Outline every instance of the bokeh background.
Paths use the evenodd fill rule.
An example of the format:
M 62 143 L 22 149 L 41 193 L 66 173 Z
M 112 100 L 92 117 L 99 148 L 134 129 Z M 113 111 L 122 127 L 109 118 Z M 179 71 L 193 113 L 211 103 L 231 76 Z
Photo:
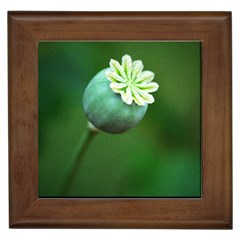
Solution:
M 201 197 L 201 74 L 201 44 L 197 42 L 39 42 L 39 197 L 60 197 L 63 184 L 74 160 L 73 154 L 80 144 L 82 138 L 86 131 L 87 121 L 82 108 L 82 100 L 84 89 L 94 75 L 102 69 L 107 68 L 111 58 L 120 61 L 123 54 L 129 54 L 134 60 L 141 59 L 144 64 L 145 70 L 152 70 L 155 74 L 154 81 L 159 83 L 159 90 L 153 94 L 155 98 L 155 103 L 149 106 L 147 113 L 139 125 L 125 133 L 116 135 L 104 133 L 98 134 L 91 144 L 81 163 L 76 181 L 69 188 L 69 192 L 65 197 Z

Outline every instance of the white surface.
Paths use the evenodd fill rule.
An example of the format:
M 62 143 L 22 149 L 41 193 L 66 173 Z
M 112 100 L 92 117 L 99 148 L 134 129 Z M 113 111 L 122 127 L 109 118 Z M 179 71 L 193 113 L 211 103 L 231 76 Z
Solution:
M 159 0 L 123 0 L 119 1 L 101 0 L 69 0 L 65 1 L 61 0 L 57 0 L 53 1 L 49 0 L 30 1 L 24 0 L 0 0 L 0 99 L 0 152 L 1 156 L 0 161 L 0 238 L 6 240 L 13 239 L 24 240 L 35 239 L 33 240 L 52 239 L 69 239 L 77 237 L 83 239 L 126 239 L 137 240 L 148 239 L 162 239 L 167 240 L 183 238 L 186 240 L 211 239 L 225 240 L 240 239 L 240 190 L 239 188 L 240 176 L 239 172 L 240 168 L 240 137 L 239 133 L 240 129 L 240 109 L 239 105 L 240 101 L 240 62 L 239 58 L 240 52 L 240 4 L 238 0 L 220 0 L 216 1 L 204 0 L 167 0 L 163 1 Z M 8 160 L 7 111 L 8 113 L 7 104 L 7 10 L 44 10 L 48 11 L 52 10 L 79 11 L 174 11 L 232 11 L 233 17 L 233 110 L 234 114 L 233 129 L 233 148 L 234 166 L 233 170 L 234 178 L 234 230 L 133 230 L 59 230 L 55 229 L 49 230 L 45 229 L 41 230 L 31 229 L 33 230 L 20 230 L 8 228 Z

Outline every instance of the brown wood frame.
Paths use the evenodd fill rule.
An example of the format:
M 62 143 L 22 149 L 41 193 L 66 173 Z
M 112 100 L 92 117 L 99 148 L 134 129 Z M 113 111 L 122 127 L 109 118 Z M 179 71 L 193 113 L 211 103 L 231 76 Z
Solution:
M 34 228 L 38 227 L 55 228 L 215 228 L 232 229 L 232 185 L 231 94 L 231 12 L 225 12 L 100 12 L 8 12 L 9 69 L 9 174 L 10 196 L 10 228 Z M 38 197 L 38 40 L 185 40 L 198 40 L 202 42 L 202 184 L 202 198 L 190 199 L 179 198 L 136 199 L 124 198 L 126 199 L 86 198 L 69 199 L 63 198 L 47 199 Z

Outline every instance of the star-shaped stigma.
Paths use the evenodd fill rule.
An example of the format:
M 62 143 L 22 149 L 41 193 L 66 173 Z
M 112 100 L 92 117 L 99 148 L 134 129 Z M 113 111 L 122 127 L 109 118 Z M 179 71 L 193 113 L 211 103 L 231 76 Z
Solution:
M 154 78 L 154 73 L 150 71 L 143 71 L 143 64 L 141 60 L 132 61 L 131 57 L 127 54 L 122 57 L 122 65 L 117 61 L 113 59 L 110 60 L 110 69 L 106 72 L 106 76 L 110 81 L 110 88 L 116 93 L 122 94 L 121 95 L 122 100 L 127 104 L 130 105 L 134 102 L 139 105 L 151 104 L 155 101 L 153 96 L 149 93 L 157 91 L 159 86 L 156 82 L 151 82 Z

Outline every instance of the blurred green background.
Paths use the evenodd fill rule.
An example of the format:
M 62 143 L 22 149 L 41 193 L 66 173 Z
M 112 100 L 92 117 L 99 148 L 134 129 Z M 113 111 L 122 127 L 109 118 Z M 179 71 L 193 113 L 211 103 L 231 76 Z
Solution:
M 153 94 L 155 98 L 155 103 L 149 106 L 146 115 L 139 125 L 126 133 L 114 135 L 105 133 L 98 134 L 91 144 L 81 163 L 76 181 L 69 188 L 68 196 L 75 197 L 201 197 L 201 148 L 200 144 L 201 65 L 201 44 L 197 42 L 39 42 L 39 197 L 61 197 L 60 191 L 74 159 L 73 152 L 79 145 L 86 130 L 87 120 L 84 115 L 82 107 L 82 100 L 84 89 L 95 74 L 108 66 L 111 58 L 120 61 L 123 54 L 128 54 L 135 60 L 139 59 L 143 61 L 145 70 L 149 70 L 155 73 L 154 81 L 159 83 L 159 90 Z

